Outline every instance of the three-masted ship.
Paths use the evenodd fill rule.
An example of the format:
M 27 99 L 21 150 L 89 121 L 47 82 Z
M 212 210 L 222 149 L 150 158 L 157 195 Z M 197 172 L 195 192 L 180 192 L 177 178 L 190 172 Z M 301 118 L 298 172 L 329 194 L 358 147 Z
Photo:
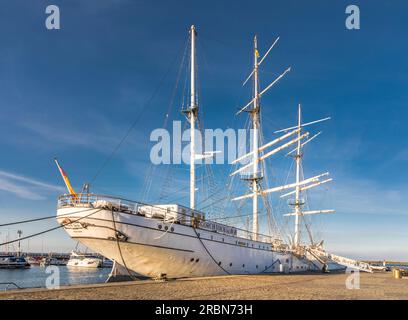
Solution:
M 252 231 L 221 223 L 206 218 L 206 213 L 196 209 L 196 185 L 195 162 L 198 157 L 207 155 L 197 155 L 194 136 L 199 110 L 196 94 L 196 30 L 193 25 L 190 30 L 191 43 L 190 78 L 191 93 L 190 106 L 184 111 L 190 125 L 190 205 L 145 203 L 103 195 L 87 193 L 77 194 L 73 192 L 59 197 L 58 202 L 57 219 L 72 239 L 80 242 L 92 250 L 114 261 L 116 270 L 122 270 L 123 274 L 151 277 L 164 277 L 171 278 L 242 274 L 257 274 L 301 272 L 316 270 L 326 270 L 331 266 L 340 266 L 334 262 L 334 257 L 324 251 L 320 245 L 304 245 L 300 240 L 300 221 L 306 215 L 334 212 L 330 210 L 305 211 L 301 194 L 306 190 L 331 181 L 326 173 L 301 180 L 300 170 L 303 146 L 315 138 L 303 130 L 306 126 L 326 120 L 328 118 L 302 124 L 300 105 L 297 125 L 282 130 L 282 136 L 265 144 L 260 144 L 260 98 L 291 69 L 288 69 L 264 89 L 259 88 L 259 68 L 278 40 L 278 38 L 260 60 L 256 36 L 254 40 L 253 57 L 253 70 L 246 81 L 253 80 L 253 96 L 251 101 L 240 110 L 239 114 L 245 112 L 249 114 L 253 131 L 250 152 L 235 160 L 234 164 L 246 163 L 232 173 L 232 176 L 240 174 L 250 185 L 250 193 L 234 197 L 233 201 L 252 200 Z M 286 244 L 272 236 L 260 233 L 258 220 L 259 210 L 259 198 L 275 192 L 281 192 L 285 190 L 289 191 L 281 197 L 294 196 L 292 203 L 293 212 L 287 214 L 295 219 L 295 229 L 293 242 Z M 295 148 L 289 152 L 296 160 L 296 181 L 286 185 L 270 188 L 264 188 L 262 182 L 264 175 L 262 162 L 273 155 L 292 146 Z

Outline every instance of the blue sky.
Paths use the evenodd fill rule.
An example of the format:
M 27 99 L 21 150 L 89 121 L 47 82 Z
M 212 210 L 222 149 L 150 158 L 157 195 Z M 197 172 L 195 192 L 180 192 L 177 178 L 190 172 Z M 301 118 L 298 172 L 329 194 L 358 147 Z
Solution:
M 408 96 L 406 75 L 408 71 L 406 32 L 408 25 L 403 13 L 408 11 L 408 5 L 402 1 L 260 1 L 174 1 L 80 0 L 28 1 L 1 1 L 0 22 L 0 146 L 0 222 L 6 222 L 55 214 L 56 196 L 66 191 L 52 160 L 57 155 L 76 188 L 90 180 L 135 119 L 168 70 L 167 76 L 143 116 L 113 159 L 93 184 L 93 191 L 140 199 L 146 172 L 149 168 L 150 132 L 163 124 L 177 76 L 177 70 L 191 23 L 198 27 L 200 98 L 205 126 L 211 128 L 243 127 L 244 117 L 234 117 L 235 110 L 247 101 L 251 91 L 240 86 L 251 68 L 251 50 L 253 34 L 258 34 L 261 55 L 278 35 L 281 41 L 263 66 L 260 83 L 264 85 L 290 65 L 293 71 L 262 100 L 265 138 L 274 138 L 273 131 L 294 124 L 297 103 L 303 104 L 305 121 L 330 115 L 333 120 L 318 127 L 325 133 L 308 147 L 304 165 L 307 177 L 329 169 L 335 181 L 323 201 L 317 196 L 317 204 L 331 205 L 337 214 L 318 218 L 329 251 L 354 257 L 408 260 L 406 248 L 408 219 L 405 200 L 408 189 L 405 166 L 408 158 L 406 117 Z M 61 230 L 23 244 L 38 251 L 45 244 L 47 250 L 69 251 L 75 245 Z M 345 29 L 345 9 L 348 4 L 358 4 L 361 11 L 361 29 L 352 31 Z M 61 30 L 51 31 L 45 28 L 45 6 L 57 4 L 61 11 Z M 45 223 L 21 226 L 27 234 L 55 225 L 55 220 Z M 283 159 L 276 161 L 274 170 L 277 182 L 288 164 Z M 1 228 L 0 239 L 4 240 L 7 233 L 14 238 L 16 229 Z M 179 115 L 180 100 L 178 94 L 172 106 L 172 115 Z M 220 180 L 225 168 L 214 168 Z M 158 182 L 153 192 L 161 192 Z

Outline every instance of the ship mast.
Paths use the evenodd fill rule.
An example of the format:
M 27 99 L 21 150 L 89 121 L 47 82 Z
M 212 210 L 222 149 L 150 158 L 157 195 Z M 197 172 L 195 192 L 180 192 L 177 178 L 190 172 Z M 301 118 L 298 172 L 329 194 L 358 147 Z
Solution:
M 197 153 L 196 148 L 196 123 L 198 120 L 198 115 L 199 109 L 197 96 L 196 83 L 197 76 L 196 67 L 196 38 L 197 34 L 196 29 L 193 24 L 190 29 L 191 43 L 191 50 L 190 83 L 190 106 L 181 111 L 187 115 L 188 120 L 190 123 L 190 208 L 194 210 L 196 205 L 196 185 L 195 162 L 197 160 L 201 160 L 213 157 L 213 156 L 220 151 L 206 151 L 202 153 Z
M 196 189 L 195 184 L 196 180 L 195 175 L 195 157 L 196 159 L 195 150 L 195 123 L 197 118 L 198 112 L 198 106 L 196 102 L 196 95 L 195 82 L 196 78 L 195 61 L 195 46 L 196 30 L 193 24 L 190 29 L 191 43 L 191 68 L 190 81 L 191 89 L 190 106 L 187 112 L 189 118 L 190 124 L 190 208 L 195 210 L 195 193 Z
M 235 164 L 245 159 L 252 158 L 252 162 L 243 166 L 231 174 L 231 176 L 240 173 L 242 174 L 244 170 L 252 169 L 252 174 L 244 174 L 244 180 L 250 181 L 251 187 L 251 193 L 231 199 L 235 201 L 248 198 L 252 198 L 252 213 L 253 219 L 252 224 L 253 240 L 257 240 L 259 231 L 259 226 L 258 217 L 259 213 L 258 202 L 258 196 L 263 195 L 260 184 L 263 177 L 262 167 L 259 171 L 259 162 L 264 160 L 271 155 L 262 155 L 263 150 L 279 141 L 275 141 L 260 147 L 259 145 L 260 127 L 260 99 L 264 94 L 290 71 L 290 68 L 287 69 L 265 88 L 261 91 L 259 83 L 259 67 L 271 51 L 278 41 L 279 37 L 273 43 L 262 58 L 258 62 L 259 56 L 257 38 L 255 35 L 254 40 L 254 50 L 253 48 L 254 59 L 253 70 L 244 82 L 244 86 L 252 76 L 253 78 L 253 97 L 249 103 L 248 103 L 237 112 L 237 115 L 245 111 L 246 112 L 250 113 L 252 125 L 252 150 L 248 153 L 233 161 L 232 164 Z
M 331 181 L 331 177 L 322 181 L 321 178 L 330 175 L 326 172 L 306 179 L 301 180 L 301 174 L 302 148 L 308 143 L 322 133 L 320 132 L 309 138 L 309 132 L 303 132 L 303 128 L 307 126 L 331 119 L 329 117 L 302 124 L 301 109 L 301 105 L 298 106 L 298 119 L 296 126 L 291 127 L 276 131 L 274 133 L 283 133 L 283 135 L 259 147 L 260 113 L 260 98 L 291 70 L 287 69 L 267 86 L 263 89 L 259 89 L 259 67 L 271 51 L 279 39 L 278 37 L 262 58 L 258 62 L 259 54 L 257 44 L 257 38 L 255 35 L 254 42 L 254 66 L 252 71 L 243 84 L 247 83 L 250 78 L 253 77 L 254 88 L 252 100 L 240 109 L 237 113 L 237 115 L 243 112 L 249 112 L 251 117 L 253 133 L 252 139 L 252 150 L 236 159 L 231 164 L 236 164 L 240 163 L 244 160 L 252 159 L 252 162 L 245 164 L 230 174 L 231 177 L 239 173 L 244 176 L 244 180 L 249 180 L 251 183 L 251 192 L 231 199 L 233 201 L 238 201 L 251 198 L 253 202 L 253 239 L 257 241 L 259 228 L 258 223 L 258 196 L 265 196 L 271 193 L 280 192 L 286 190 L 293 190 L 279 196 L 282 198 L 291 195 L 295 194 L 295 199 L 292 204 L 294 207 L 294 211 L 283 216 L 295 216 L 295 232 L 292 244 L 292 248 L 296 250 L 300 247 L 301 230 L 300 226 L 301 218 L 306 215 L 334 213 L 334 210 L 315 210 L 303 211 L 302 208 L 304 202 L 301 198 L 301 193 L 306 190 L 316 187 Z M 261 189 L 260 182 L 263 176 L 262 167 L 259 171 L 259 162 L 264 160 L 293 145 L 297 146 L 286 155 L 294 154 L 296 164 L 296 182 L 280 186 L 265 189 Z M 282 142 L 285 142 L 269 151 L 267 149 Z M 249 175 L 244 173 L 248 168 L 253 170 Z M 285 141 L 292 136 L 291 140 Z
M 302 133 L 303 127 L 324 121 L 329 120 L 329 117 L 306 123 L 302 123 L 302 108 L 300 103 L 298 106 L 298 117 L 296 126 L 277 131 L 274 133 L 293 131 L 291 132 L 296 132 L 297 136 L 296 140 L 297 144 L 296 148 L 289 152 L 287 156 L 294 154 L 293 156 L 296 164 L 295 179 L 295 183 L 267 190 L 264 192 L 271 192 L 294 188 L 294 190 L 280 196 L 282 198 L 294 194 L 295 200 L 289 204 L 294 207 L 293 213 L 285 214 L 284 216 L 295 216 L 295 227 L 292 248 L 295 250 L 299 249 L 301 245 L 301 218 L 305 215 L 322 214 L 333 213 L 335 210 L 323 210 L 303 211 L 302 207 L 305 203 L 301 197 L 301 193 L 306 190 L 313 188 L 332 181 L 331 177 L 330 179 L 320 180 L 321 177 L 329 176 L 329 173 L 327 172 L 314 177 L 301 181 L 301 168 L 303 155 L 302 148 L 321 134 L 321 131 L 302 143 L 302 137 L 306 138 L 309 133 Z
M 295 199 L 295 204 L 294 202 L 295 209 L 294 214 L 295 212 L 295 225 L 294 244 L 295 248 L 299 246 L 300 236 L 300 220 L 301 212 L 303 203 L 301 203 L 300 195 L 301 193 L 301 189 L 299 184 L 300 180 L 301 159 L 302 159 L 301 147 L 302 145 L 300 137 L 297 143 L 296 153 L 295 157 L 296 165 L 296 176 Z M 298 127 L 297 125 L 298 132 L 297 134 L 299 138 L 301 134 L 301 106 L 299 103 L 298 110 Z
M 254 240 L 257 240 L 257 235 L 259 230 L 258 215 L 258 200 L 259 182 L 261 178 L 261 175 L 258 175 L 259 159 L 258 145 L 259 143 L 259 114 L 260 110 L 259 105 L 259 97 L 258 92 L 259 88 L 258 55 L 259 55 L 257 47 L 257 38 L 255 35 L 254 40 L 254 87 L 253 108 L 251 112 L 253 132 L 253 173 L 252 181 L 253 201 L 253 222 L 252 231 L 254 235 Z

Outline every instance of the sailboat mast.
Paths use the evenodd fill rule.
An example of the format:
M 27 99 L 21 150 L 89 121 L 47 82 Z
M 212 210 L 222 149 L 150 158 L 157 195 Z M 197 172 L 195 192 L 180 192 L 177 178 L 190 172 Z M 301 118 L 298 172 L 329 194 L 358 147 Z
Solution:
M 191 86 L 191 95 L 189 115 L 190 125 L 190 188 L 190 208 L 195 210 L 195 193 L 196 189 L 195 184 L 195 138 L 195 125 L 196 119 L 198 112 L 198 107 L 196 103 L 196 95 L 195 82 L 196 78 L 195 61 L 195 42 L 196 32 L 195 27 L 196 26 L 192 25 L 190 30 L 191 38 L 191 80 L 190 78 Z
M 301 205 L 300 193 L 301 193 L 299 182 L 300 182 L 300 171 L 302 154 L 301 151 L 301 138 L 300 140 L 301 132 L 301 106 L 299 103 L 298 110 L 298 137 L 299 139 L 297 143 L 297 149 L 295 157 L 296 165 L 296 177 L 295 200 L 295 226 L 294 243 L 294 247 L 297 248 L 300 242 L 300 227 Z
M 18 237 L 18 256 L 21 256 L 21 242 L 20 238 L 21 240 L 22 231 L 20 230 L 17 231 Z
M 259 84 L 258 61 L 258 56 L 259 54 L 257 48 L 257 38 L 255 35 L 254 40 L 254 92 L 253 109 L 251 113 L 252 118 L 253 136 L 253 177 L 252 181 L 253 201 L 253 226 L 254 240 L 257 240 L 257 234 L 259 230 L 258 215 L 258 193 L 259 189 L 258 182 L 259 152 L 259 140 L 258 142 L 259 134 Z

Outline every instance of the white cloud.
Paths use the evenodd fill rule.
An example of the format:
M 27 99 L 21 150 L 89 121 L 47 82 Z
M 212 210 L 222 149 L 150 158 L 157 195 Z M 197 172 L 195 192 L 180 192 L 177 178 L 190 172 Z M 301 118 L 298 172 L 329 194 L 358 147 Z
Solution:
M 3 177 L 11 179 L 16 180 L 47 189 L 54 190 L 60 190 L 64 188 L 55 185 L 46 183 L 27 177 L 0 170 L 0 177 Z
M 129 128 L 130 123 L 118 124 L 112 125 L 110 120 L 100 115 L 96 115 L 92 118 L 86 117 L 85 121 L 69 124 L 56 124 L 52 120 L 44 121 L 37 121 L 34 119 L 23 120 L 18 123 L 19 127 L 24 129 L 30 134 L 30 140 L 24 139 L 21 143 L 25 146 L 29 145 L 44 148 L 50 148 L 54 150 L 70 147 L 90 149 L 106 154 L 111 153 L 117 146 Z M 122 145 L 121 151 L 128 150 L 134 152 L 140 151 L 148 146 L 148 134 L 144 132 L 140 132 L 134 127 L 125 141 L 127 148 Z
M 41 141 L 58 142 L 60 146 L 65 146 L 85 147 L 104 152 L 108 152 L 111 151 L 115 142 L 117 143 L 117 139 L 113 139 L 112 137 L 107 135 L 107 132 L 93 133 L 89 133 L 89 127 L 87 127 L 82 130 L 78 128 L 74 128 L 66 129 L 60 126 L 57 127 L 50 124 L 42 124 L 31 121 L 21 123 L 20 125 L 33 134 L 38 135 L 41 139 Z M 39 141 L 37 139 L 32 141 Z
M 405 199 L 408 192 L 406 187 L 391 186 L 386 184 L 380 184 L 374 180 L 364 179 L 355 179 L 349 178 L 341 182 L 336 182 L 334 185 L 334 199 L 333 201 L 337 211 L 341 213 L 362 214 L 402 215 L 408 214 L 406 207 Z
M 51 191 L 62 192 L 66 189 L 62 187 L 50 184 L 28 177 L 0 170 L 0 190 L 7 193 L 10 193 L 20 198 L 32 200 L 41 200 L 46 199 L 46 194 Z

